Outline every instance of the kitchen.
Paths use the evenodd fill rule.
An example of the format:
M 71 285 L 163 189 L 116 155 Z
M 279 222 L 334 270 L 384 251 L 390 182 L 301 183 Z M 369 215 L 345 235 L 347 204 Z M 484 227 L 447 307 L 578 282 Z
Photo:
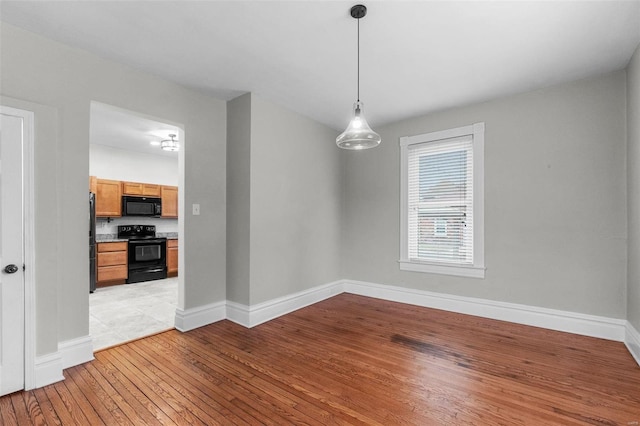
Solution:
M 173 328 L 177 301 L 178 271 L 178 163 L 180 130 L 177 126 L 160 122 L 142 115 L 97 102 L 91 102 L 89 191 L 90 195 L 90 240 L 89 321 L 94 351 Z

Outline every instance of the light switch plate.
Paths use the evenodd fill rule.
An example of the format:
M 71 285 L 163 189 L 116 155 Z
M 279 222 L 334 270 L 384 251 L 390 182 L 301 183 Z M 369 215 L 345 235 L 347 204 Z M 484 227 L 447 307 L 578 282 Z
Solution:
M 198 204 L 193 204 L 192 207 L 192 214 L 195 215 L 200 215 L 200 205 Z

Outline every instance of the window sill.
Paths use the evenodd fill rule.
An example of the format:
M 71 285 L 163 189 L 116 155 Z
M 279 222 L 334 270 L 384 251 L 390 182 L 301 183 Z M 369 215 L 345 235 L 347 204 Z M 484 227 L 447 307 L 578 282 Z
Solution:
M 485 279 L 485 267 L 436 264 L 417 262 L 416 261 L 400 260 L 399 262 L 400 270 L 407 271 L 448 275 L 474 278 Z

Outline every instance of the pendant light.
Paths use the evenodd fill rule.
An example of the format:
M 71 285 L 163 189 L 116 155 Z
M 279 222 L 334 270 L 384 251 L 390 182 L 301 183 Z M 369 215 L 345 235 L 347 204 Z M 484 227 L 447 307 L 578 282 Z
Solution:
M 357 53 L 357 100 L 354 106 L 354 116 L 345 131 L 337 137 L 336 142 L 337 146 L 344 149 L 355 150 L 359 150 L 366 149 L 378 146 L 381 142 L 381 137 L 370 128 L 364 116 L 363 109 L 363 104 L 360 100 L 359 94 L 360 70 L 360 47 L 359 20 L 365 16 L 368 9 L 363 5 L 356 5 L 351 8 L 350 12 L 351 16 L 357 20 L 357 24 L 358 35 L 357 42 L 358 46 Z
M 169 134 L 170 140 L 169 139 L 161 141 L 161 148 L 166 151 L 179 151 L 179 142 L 173 139 L 177 136 L 174 134 Z

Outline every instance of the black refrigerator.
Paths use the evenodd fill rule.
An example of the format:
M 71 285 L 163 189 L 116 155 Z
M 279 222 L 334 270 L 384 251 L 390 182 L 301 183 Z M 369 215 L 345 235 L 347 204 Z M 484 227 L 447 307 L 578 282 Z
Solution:
M 91 192 L 89 194 L 89 220 L 90 224 L 89 235 L 89 266 L 90 274 L 89 272 L 90 293 L 94 292 L 96 288 L 96 227 L 95 204 L 95 194 Z

